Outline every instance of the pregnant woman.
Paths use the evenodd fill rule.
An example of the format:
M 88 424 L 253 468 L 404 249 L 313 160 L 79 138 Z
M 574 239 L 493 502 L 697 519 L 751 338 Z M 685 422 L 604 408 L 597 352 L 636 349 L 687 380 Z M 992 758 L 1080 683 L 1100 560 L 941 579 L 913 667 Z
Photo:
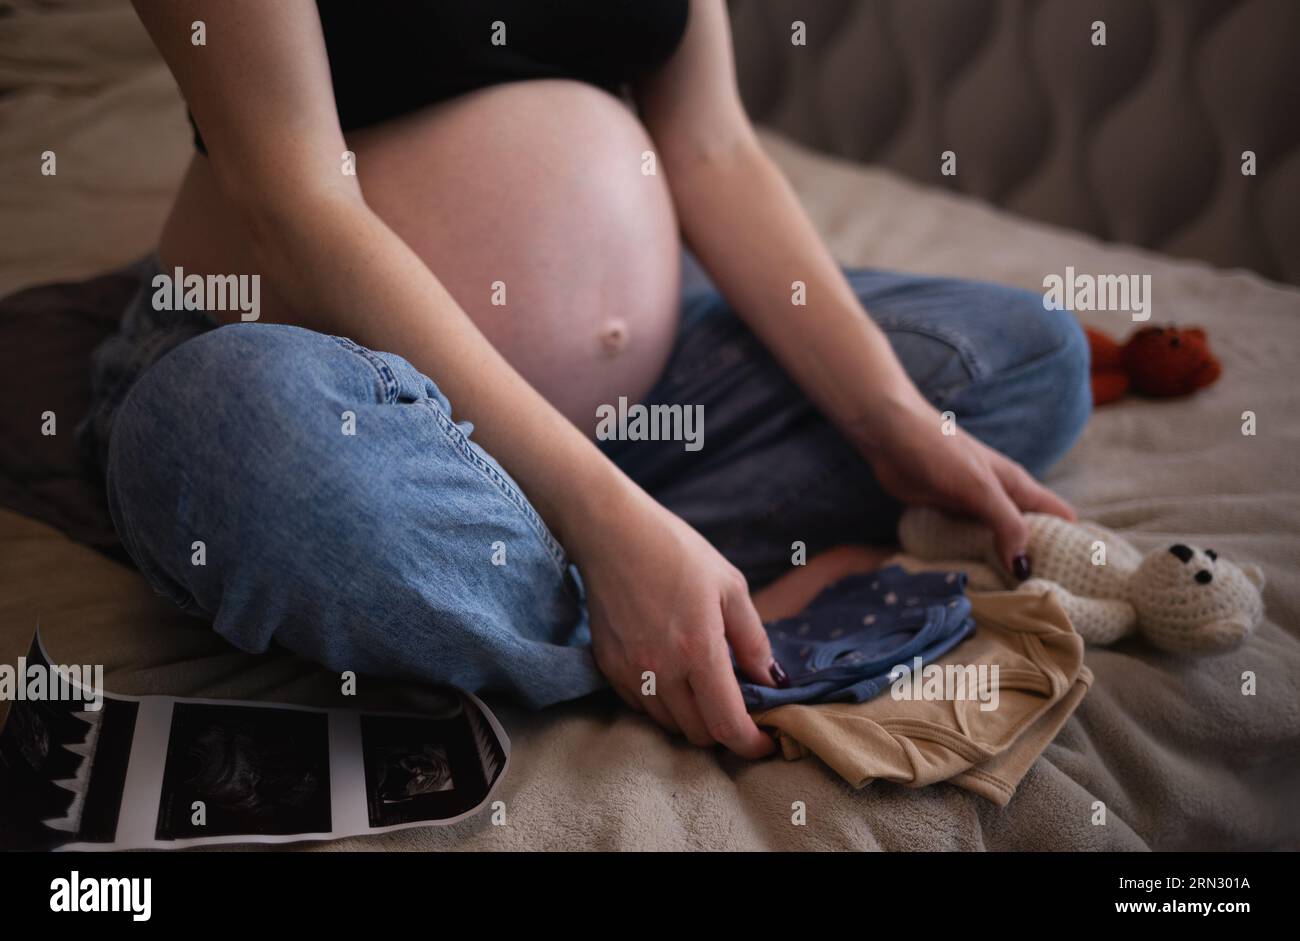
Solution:
M 277 643 L 330 667 L 509 691 L 535 707 L 606 688 L 694 743 L 762 756 L 772 745 L 746 714 L 734 670 L 766 686 L 784 683 L 749 593 L 835 543 L 890 542 L 901 502 L 932 504 L 986 520 L 1009 570 L 1028 576 L 1021 511 L 1072 512 L 1034 479 L 1072 444 L 1089 412 L 1086 342 L 1068 313 L 1045 310 L 1037 294 L 973 282 L 839 268 L 759 143 L 737 97 L 724 0 L 496 0 L 282 0 L 134 1 L 180 86 L 195 124 L 197 147 L 139 294 L 95 362 L 96 409 L 86 431 L 103 464 L 114 521 L 129 552 L 153 586 L 247 651 Z M 260 320 L 244 324 L 238 310 L 157 310 L 151 279 L 179 268 L 200 275 L 260 275 Z M 702 413 L 703 444 L 597 436 L 597 412 L 622 400 Z

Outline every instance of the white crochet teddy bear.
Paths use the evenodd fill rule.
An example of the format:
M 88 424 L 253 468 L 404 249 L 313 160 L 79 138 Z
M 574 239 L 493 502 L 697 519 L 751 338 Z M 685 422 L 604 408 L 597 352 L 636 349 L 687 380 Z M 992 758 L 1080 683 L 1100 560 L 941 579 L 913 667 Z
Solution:
M 1242 642 L 1257 626 L 1263 615 L 1262 590 L 1265 578 L 1257 565 L 1231 563 L 1210 549 L 1199 550 L 1180 543 L 1152 550 L 1144 556 L 1121 535 L 1087 522 L 1072 523 L 1051 515 L 1028 513 L 1025 517 L 1030 533 L 1029 552 L 1035 577 L 1019 584 L 1025 591 L 1051 591 L 1085 641 L 1106 645 L 1137 630 L 1155 646 L 1174 652 L 1215 652 Z M 991 532 L 979 523 L 950 517 L 929 508 L 908 508 L 899 523 L 900 543 L 906 553 L 924 559 L 979 560 L 998 573 L 1008 587 L 1017 587 L 999 566 Z

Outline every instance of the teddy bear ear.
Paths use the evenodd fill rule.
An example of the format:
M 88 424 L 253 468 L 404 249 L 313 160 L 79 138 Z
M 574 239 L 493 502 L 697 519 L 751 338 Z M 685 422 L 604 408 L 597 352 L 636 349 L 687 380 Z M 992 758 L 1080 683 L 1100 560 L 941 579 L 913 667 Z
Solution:
M 1255 587 L 1260 590 L 1264 588 L 1266 579 L 1262 570 L 1258 565 L 1251 563 L 1245 563 L 1240 565 L 1242 572 Z

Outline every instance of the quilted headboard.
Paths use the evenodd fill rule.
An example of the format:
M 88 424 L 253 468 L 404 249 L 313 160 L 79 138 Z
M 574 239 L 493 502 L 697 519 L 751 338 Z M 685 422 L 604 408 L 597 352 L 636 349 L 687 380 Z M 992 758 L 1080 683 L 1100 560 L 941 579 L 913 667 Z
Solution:
M 1097 235 L 1300 284 L 1300 3 L 1295 0 L 732 0 L 733 29 L 742 94 L 752 117 L 818 150 L 888 166 L 912 178 L 961 191 L 1025 215 Z M 806 46 L 792 43 L 795 20 L 805 23 Z M 945 150 L 955 155 L 955 176 L 941 172 Z M 1243 174 L 1244 151 L 1253 151 L 1255 175 Z

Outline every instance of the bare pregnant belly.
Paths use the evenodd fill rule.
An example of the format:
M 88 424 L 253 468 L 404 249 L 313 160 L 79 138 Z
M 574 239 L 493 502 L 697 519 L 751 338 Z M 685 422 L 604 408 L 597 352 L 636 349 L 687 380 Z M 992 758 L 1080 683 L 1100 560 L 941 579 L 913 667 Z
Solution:
M 664 368 L 675 335 L 680 291 L 680 248 L 675 216 L 663 176 L 643 174 L 643 153 L 654 148 L 641 124 L 625 106 L 601 90 L 575 82 L 549 80 L 498 85 L 347 136 L 367 203 L 426 263 L 505 358 L 551 402 L 590 435 L 598 405 L 642 398 Z M 188 177 L 160 250 L 165 264 L 185 264 L 189 271 L 234 271 L 238 248 L 219 248 L 225 225 L 213 225 L 220 202 L 202 159 Z

